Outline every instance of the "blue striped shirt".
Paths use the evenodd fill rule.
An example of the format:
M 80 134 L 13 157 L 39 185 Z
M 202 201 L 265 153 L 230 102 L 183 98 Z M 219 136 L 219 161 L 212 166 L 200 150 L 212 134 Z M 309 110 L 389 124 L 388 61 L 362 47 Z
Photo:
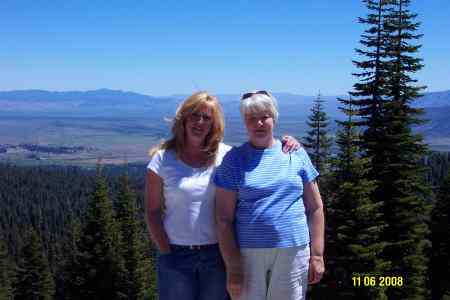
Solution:
M 309 243 L 309 233 L 303 200 L 303 185 L 312 181 L 319 175 L 303 148 L 288 155 L 282 152 L 281 142 L 277 141 L 273 147 L 261 150 L 255 148 L 248 142 L 238 147 L 232 148 L 225 156 L 222 163 L 216 171 L 214 179 L 216 185 L 222 188 L 236 192 L 237 199 L 235 221 L 236 237 L 240 248 L 281 248 L 305 245 Z

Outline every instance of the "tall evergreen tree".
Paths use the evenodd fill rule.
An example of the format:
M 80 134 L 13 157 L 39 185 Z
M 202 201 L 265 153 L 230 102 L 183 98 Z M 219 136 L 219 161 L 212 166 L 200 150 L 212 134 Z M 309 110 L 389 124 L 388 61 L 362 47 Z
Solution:
M 50 270 L 49 265 L 43 248 L 41 239 L 37 232 L 33 228 L 28 235 L 26 243 L 23 249 L 18 263 L 17 280 L 15 283 L 15 300 L 52 300 L 55 292 L 54 280 Z
M 450 299 L 450 254 L 449 256 L 450 243 L 450 171 L 447 177 L 443 182 L 438 193 L 437 200 L 433 209 L 432 218 L 432 252 L 431 275 L 432 299 Z
M 308 118 L 307 124 L 310 129 L 307 133 L 307 135 L 304 139 L 304 146 L 307 150 L 315 167 L 321 174 L 328 171 L 328 167 L 331 144 L 331 139 L 328 135 L 327 128 L 329 124 L 327 116 L 323 106 L 324 100 L 322 100 L 319 92 L 317 97 L 314 101 L 314 104 L 311 110 L 311 114 Z
M 421 137 L 412 134 L 410 126 L 419 122 L 420 110 L 411 108 L 411 103 L 417 98 L 422 87 L 413 86 L 416 81 L 409 76 L 421 68 L 420 60 L 414 56 L 420 46 L 411 45 L 411 41 L 418 39 L 421 35 L 413 35 L 419 24 L 413 22 L 416 15 L 410 13 L 407 9 L 410 1 L 402 0 L 382 0 L 376 1 L 366 0 L 365 2 L 369 10 L 375 12 L 359 22 L 369 24 L 370 28 L 363 34 L 361 42 L 365 49 L 356 51 L 367 59 L 354 64 L 363 71 L 355 75 L 360 78 L 360 82 L 355 84 L 352 94 L 357 97 L 354 102 L 358 107 L 358 114 L 361 118 L 357 125 L 364 126 L 364 133 L 361 145 L 364 152 L 371 160 L 371 171 L 368 178 L 377 181 L 377 187 L 372 195 L 373 201 L 383 201 L 383 213 L 387 228 L 384 232 L 384 238 L 389 244 L 383 253 L 384 259 L 392 262 L 391 273 L 405 278 L 404 288 L 390 288 L 387 292 L 389 297 L 402 298 L 425 297 L 427 293 L 425 286 L 425 278 L 427 262 L 425 251 L 429 244 L 427 237 L 427 228 L 428 208 L 426 201 L 428 190 L 423 181 L 423 170 L 418 165 L 419 158 L 425 153 L 426 148 L 422 143 Z
M 322 197 L 324 200 L 324 208 L 325 214 L 327 214 L 330 200 L 330 186 L 328 183 L 330 180 L 330 150 L 332 141 L 328 134 L 328 124 L 329 126 L 328 118 L 324 109 L 324 101 L 321 97 L 320 90 L 314 101 L 311 109 L 311 113 L 308 117 L 307 124 L 309 128 L 306 135 L 303 140 L 303 144 L 309 155 L 313 164 L 320 174 L 320 186 Z M 310 286 L 308 293 L 314 298 L 318 296 L 323 289 L 321 285 L 316 285 L 314 286 Z M 327 229 L 326 234 L 330 231 Z
M 95 189 L 89 201 L 84 225 L 78 246 L 79 254 L 76 260 L 78 264 L 75 269 L 78 271 L 79 286 L 78 295 L 74 295 L 74 298 L 81 299 L 111 300 L 120 299 L 127 299 L 125 280 L 125 268 L 120 248 L 121 244 L 121 238 L 118 226 L 114 218 L 112 203 L 108 196 L 107 184 L 105 178 L 101 173 L 100 166 L 98 166 L 97 176 Z
M 384 151 L 385 143 L 383 139 L 385 129 L 383 120 L 384 106 L 388 99 L 385 83 L 387 74 L 389 69 L 385 59 L 387 50 L 386 51 L 385 42 L 389 32 L 385 29 L 383 25 L 387 16 L 392 9 L 389 5 L 389 0 L 363 0 L 369 12 L 365 18 L 359 18 L 359 23 L 369 26 L 361 36 L 360 44 L 363 46 L 355 51 L 362 59 L 353 61 L 354 65 L 361 71 L 352 74 L 360 80 L 353 85 L 353 90 L 350 94 L 355 97 L 352 101 L 359 118 L 354 121 L 356 125 L 366 127 L 361 141 L 362 149 L 366 152 L 366 156 L 371 157 L 373 173 L 377 173 L 379 166 L 383 164 L 383 160 L 377 161 L 379 157 L 375 155 Z
M 380 176 L 380 183 L 376 193 L 379 197 L 388 198 L 385 202 L 384 211 L 386 222 L 390 227 L 385 233 L 385 238 L 393 245 L 386 248 L 385 257 L 392 261 L 392 273 L 401 274 L 407 279 L 404 289 L 392 288 L 388 290 L 388 295 L 393 298 L 425 298 L 429 293 L 426 286 L 428 259 L 427 251 L 430 246 L 428 238 L 428 223 L 430 207 L 428 200 L 430 193 L 430 189 L 425 183 L 425 170 L 417 163 L 426 154 L 427 148 L 420 135 L 412 133 L 411 125 L 424 123 L 420 117 L 424 110 L 411 107 L 412 103 L 420 96 L 419 92 L 425 87 L 415 85 L 418 80 L 412 79 L 412 74 L 420 70 L 423 66 L 420 58 L 416 57 L 420 45 L 412 44 L 422 36 L 415 33 L 419 25 L 415 20 L 416 14 L 412 14 L 408 8 L 410 4 L 410 0 L 392 0 L 392 9 L 383 26 L 391 33 L 386 40 L 386 48 L 389 54 L 388 58 L 389 74 L 386 84 L 390 99 L 386 106 L 386 110 L 384 118 L 386 127 L 385 133 L 387 160 L 385 156 L 384 171 Z
M 370 169 L 370 160 L 361 156 L 359 147 L 360 135 L 352 119 L 354 112 L 351 105 L 351 100 L 340 99 L 341 103 L 344 103 L 346 108 L 341 108 L 348 116 L 348 120 L 343 122 L 337 121 L 340 126 L 337 136 L 338 153 L 334 165 L 332 188 L 335 192 L 330 203 L 328 222 L 332 229 L 328 249 L 328 253 L 336 281 L 344 285 L 334 292 L 333 298 L 342 299 L 386 299 L 385 288 L 379 286 L 375 287 L 364 287 L 363 282 L 351 278 L 361 276 L 359 280 L 363 280 L 363 276 L 368 274 L 372 276 L 385 274 L 390 265 L 380 255 L 388 243 L 381 241 L 382 234 L 385 227 L 382 216 L 382 201 L 373 201 L 370 196 L 376 187 L 376 181 L 367 179 L 367 174 Z M 359 281 L 360 287 L 355 288 Z
M 11 278 L 11 272 L 9 258 L 8 253 L 1 234 L 0 235 L 0 300 L 13 300 L 13 292 Z
M 126 271 L 125 281 L 128 298 L 133 300 L 148 299 L 155 291 L 150 288 L 155 284 L 149 280 L 151 270 L 149 263 L 149 258 L 144 255 L 144 247 L 143 240 L 142 225 L 138 220 L 136 202 L 136 196 L 129 186 L 128 176 L 124 175 L 120 177 L 119 192 L 117 202 L 117 219 L 119 223 L 122 239 L 122 248 Z

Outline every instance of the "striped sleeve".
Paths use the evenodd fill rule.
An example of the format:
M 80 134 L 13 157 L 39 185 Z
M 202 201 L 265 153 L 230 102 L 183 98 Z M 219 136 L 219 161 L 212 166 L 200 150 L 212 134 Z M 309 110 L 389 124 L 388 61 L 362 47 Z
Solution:
M 214 176 L 214 183 L 219 187 L 229 190 L 237 192 L 238 190 L 239 178 L 238 180 L 239 175 L 238 170 L 239 172 L 237 157 L 236 148 L 234 148 L 227 152 L 227 153 L 224 157 L 221 164 L 217 167 L 216 172 Z
M 309 183 L 316 179 L 319 174 L 318 172 L 313 165 L 308 155 L 305 150 L 302 148 L 298 150 L 298 152 L 299 156 L 302 163 L 302 166 L 300 170 L 300 175 L 304 183 Z

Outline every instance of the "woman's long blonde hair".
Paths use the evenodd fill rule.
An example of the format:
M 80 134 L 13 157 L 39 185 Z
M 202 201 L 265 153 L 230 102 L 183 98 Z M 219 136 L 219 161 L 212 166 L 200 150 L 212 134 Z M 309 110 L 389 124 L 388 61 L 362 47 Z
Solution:
M 207 166 L 211 166 L 215 162 L 219 147 L 220 142 L 223 140 L 224 132 L 224 119 L 222 110 L 217 98 L 209 94 L 205 91 L 201 91 L 195 93 L 178 106 L 175 117 L 172 122 L 172 129 L 171 127 L 172 136 L 169 140 L 164 141 L 157 146 L 152 148 L 148 154 L 152 157 L 159 149 L 174 149 L 178 157 L 186 143 L 185 138 L 185 127 L 186 119 L 194 113 L 198 111 L 202 106 L 206 105 L 211 109 L 212 115 L 212 122 L 210 131 L 205 138 L 205 142 L 202 149 L 208 156 L 207 162 Z

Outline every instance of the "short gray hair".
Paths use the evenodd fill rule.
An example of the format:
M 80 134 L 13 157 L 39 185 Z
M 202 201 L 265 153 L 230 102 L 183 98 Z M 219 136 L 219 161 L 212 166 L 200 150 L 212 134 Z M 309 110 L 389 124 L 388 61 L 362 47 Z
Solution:
M 240 110 L 242 118 L 245 118 L 245 114 L 250 113 L 257 113 L 265 111 L 268 111 L 271 115 L 275 122 L 277 122 L 279 113 L 278 112 L 278 107 L 276 98 L 269 92 L 259 93 L 255 90 L 256 91 L 251 91 L 242 95 L 250 94 L 254 94 L 240 101 Z

